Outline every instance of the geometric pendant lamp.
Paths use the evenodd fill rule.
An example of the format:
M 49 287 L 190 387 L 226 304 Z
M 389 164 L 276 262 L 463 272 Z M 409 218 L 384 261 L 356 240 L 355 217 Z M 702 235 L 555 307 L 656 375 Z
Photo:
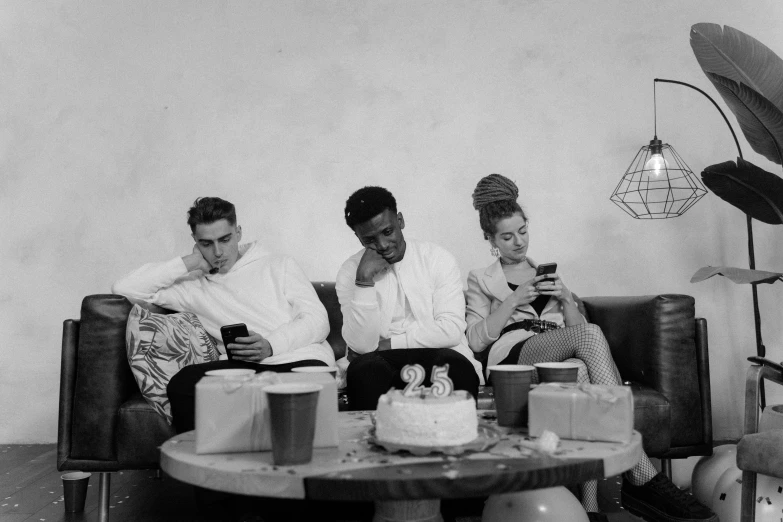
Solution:
M 637 219 L 661 219 L 675 217 L 682 215 L 707 193 L 703 185 L 677 153 L 673 147 L 658 140 L 656 135 L 649 145 L 641 148 L 612 194 L 610 199 L 628 214 Z
M 681 83 L 700 91 L 709 98 L 704 92 L 693 86 L 675 81 L 655 79 L 653 83 L 654 87 L 654 137 L 648 146 L 641 147 L 612 194 L 610 199 L 628 214 L 637 219 L 664 219 L 682 215 L 707 193 L 705 187 L 671 146 L 663 143 L 657 138 L 657 104 L 655 87 L 657 82 Z

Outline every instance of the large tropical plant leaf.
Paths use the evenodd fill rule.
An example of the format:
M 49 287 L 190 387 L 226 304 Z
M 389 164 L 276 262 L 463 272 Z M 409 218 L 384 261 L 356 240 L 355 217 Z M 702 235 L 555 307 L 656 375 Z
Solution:
M 722 27 L 716 24 L 702 23 L 692 26 L 690 43 L 699 64 L 737 118 L 743 133 L 753 149 L 775 163 L 783 164 L 783 60 L 770 49 L 754 38 L 729 26 Z
M 705 73 L 714 73 L 730 79 L 739 84 L 744 84 L 762 95 L 783 111 L 783 60 L 764 44 L 752 37 L 732 27 L 708 23 L 700 23 L 692 26 L 690 36 L 690 43 L 697 60 Z
M 753 149 L 775 163 L 783 165 L 783 112 L 770 101 L 756 91 L 744 84 L 738 84 L 730 79 L 713 73 L 706 74 L 721 95 L 726 103 L 735 115 L 742 131 Z
M 770 224 L 783 224 L 783 178 L 764 170 L 741 158 L 737 158 L 737 163 L 729 161 L 706 167 L 702 174 L 702 179 L 705 185 L 720 198 L 738 208 L 755 219 Z
M 772 284 L 779 280 L 783 281 L 783 273 L 779 273 L 722 266 L 718 267 L 709 266 L 700 268 L 692 277 L 690 281 L 692 283 L 700 282 L 717 275 L 723 276 L 738 284 L 752 284 L 765 283 Z

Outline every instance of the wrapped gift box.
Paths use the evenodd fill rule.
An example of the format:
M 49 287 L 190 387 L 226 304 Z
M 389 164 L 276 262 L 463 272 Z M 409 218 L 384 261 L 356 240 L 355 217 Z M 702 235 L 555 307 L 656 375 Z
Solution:
M 546 430 L 553 432 L 561 438 L 592 441 L 630 442 L 632 436 L 634 419 L 633 410 L 633 397 L 630 387 L 584 384 L 546 383 L 538 386 L 529 393 L 528 411 L 529 417 L 529 432 L 531 436 L 539 436 Z
M 338 414 L 337 395 L 337 382 L 331 375 L 322 373 L 281 373 L 265 372 L 249 378 L 230 378 L 205 376 L 196 385 L 195 431 L 196 454 L 264 451 L 271 450 L 270 416 L 266 396 L 262 389 L 270 384 L 296 382 L 312 382 L 322 385 L 318 400 L 314 441 L 314 448 L 338 446 L 337 418 Z

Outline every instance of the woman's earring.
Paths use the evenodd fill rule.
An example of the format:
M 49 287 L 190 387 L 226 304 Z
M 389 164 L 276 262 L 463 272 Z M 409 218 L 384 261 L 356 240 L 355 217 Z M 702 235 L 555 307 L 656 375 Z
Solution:
M 497 247 L 496 246 L 492 246 L 490 250 L 491 255 L 496 258 L 499 257 L 499 251 Z

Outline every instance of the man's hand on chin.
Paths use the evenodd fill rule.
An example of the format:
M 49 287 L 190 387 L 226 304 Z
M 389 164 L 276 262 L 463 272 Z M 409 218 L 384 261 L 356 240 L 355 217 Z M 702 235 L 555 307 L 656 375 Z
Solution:
M 374 250 L 366 247 L 364 252 L 357 268 L 356 275 L 356 280 L 371 285 L 373 284 L 373 278 L 379 273 L 385 270 L 391 266 L 383 257 Z
M 249 330 L 249 337 L 236 337 L 235 343 L 231 343 L 227 349 L 230 349 L 233 359 L 250 362 L 259 363 L 272 355 L 272 348 L 270 343 L 259 334 Z
M 210 273 L 213 267 L 206 260 L 201 253 L 197 245 L 194 244 L 193 250 L 191 254 L 182 257 L 182 259 L 185 264 L 187 271 L 190 272 L 197 270 L 201 270 L 204 274 Z

